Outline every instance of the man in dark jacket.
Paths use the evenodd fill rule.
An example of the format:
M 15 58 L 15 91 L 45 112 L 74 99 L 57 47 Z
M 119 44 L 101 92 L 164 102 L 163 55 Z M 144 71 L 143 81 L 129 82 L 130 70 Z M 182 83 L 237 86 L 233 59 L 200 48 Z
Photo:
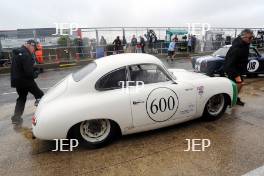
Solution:
M 226 56 L 225 61 L 224 70 L 228 76 L 228 78 L 232 80 L 236 83 L 238 88 L 239 93 L 243 85 L 243 80 L 242 76 L 241 76 L 246 68 L 248 60 L 249 50 L 249 46 L 253 39 L 253 33 L 254 32 L 249 29 L 244 29 L 241 33 L 233 42 Z M 239 97 L 237 100 L 237 104 L 243 106 L 245 102 L 242 102 Z
M 117 36 L 115 40 L 113 41 L 114 47 L 114 49 L 116 53 L 117 55 L 121 49 L 122 43 L 119 36 Z
M 145 41 L 143 37 L 141 35 L 140 37 L 140 44 L 142 51 L 142 53 L 145 53 Z
M 136 39 L 135 35 L 133 35 L 131 41 L 131 51 L 132 53 L 136 53 L 137 37 Z
M 22 116 L 27 98 L 28 92 L 29 92 L 34 95 L 34 96 L 36 100 L 35 105 L 37 105 L 40 99 L 44 94 L 39 88 L 34 80 L 37 76 L 36 72 L 34 70 L 33 66 L 35 62 L 33 55 L 36 50 L 36 42 L 33 40 L 28 40 L 25 45 L 24 45 L 20 48 L 13 51 L 14 56 L 13 56 L 12 60 L 11 69 L 11 87 L 17 88 L 16 89 L 18 96 L 17 100 L 14 114 L 11 119 L 13 124 L 17 124 L 22 123 L 23 119 L 20 117 Z

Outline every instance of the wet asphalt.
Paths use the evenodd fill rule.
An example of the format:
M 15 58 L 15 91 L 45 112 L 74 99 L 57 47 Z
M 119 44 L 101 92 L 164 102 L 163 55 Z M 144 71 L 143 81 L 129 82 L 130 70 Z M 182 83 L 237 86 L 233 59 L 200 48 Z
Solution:
M 0 76 L 0 175 L 28 176 L 33 175 L 43 176 L 60 175 L 90 175 L 101 176 L 149 175 L 174 176 L 178 175 L 195 176 L 234 176 L 242 175 L 248 172 L 264 165 L 264 76 L 244 80 L 247 84 L 242 88 L 241 97 L 246 103 L 245 107 L 236 106 L 232 109 L 228 109 L 222 118 L 216 121 L 210 122 L 205 122 L 199 119 L 165 128 L 157 130 L 125 136 L 111 144 L 103 148 L 97 149 L 87 149 L 81 146 L 78 147 L 71 152 L 53 152 L 55 145 L 55 141 L 44 141 L 37 139 L 32 139 L 31 128 L 31 118 L 35 110 L 33 97 L 29 96 L 23 116 L 24 122 L 21 126 L 12 126 L 10 118 L 12 116 L 17 96 L 14 89 L 10 88 L 9 74 Z M 56 70 L 49 70 L 40 75 L 37 82 L 41 88 L 45 91 L 61 79 L 80 68 L 75 67 Z M 211 145 L 203 151 L 184 151 L 188 148 L 188 143 L 186 139 L 203 139 L 210 140 Z M 191 70 L 191 65 L 189 59 L 183 59 L 170 62 L 163 61 L 170 68 L 180 68 Z

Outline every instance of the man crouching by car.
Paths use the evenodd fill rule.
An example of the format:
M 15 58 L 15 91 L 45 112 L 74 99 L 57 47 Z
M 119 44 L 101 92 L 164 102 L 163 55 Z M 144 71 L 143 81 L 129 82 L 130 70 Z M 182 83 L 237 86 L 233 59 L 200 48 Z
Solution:
M 22 116 L 27 98 L 27 96 L 29 92 L 34 95 L 34 96 L 36 100 L 35 105 L 37 105 L 40 99 L 44 94 L 37 85 L 34 79 L 38 77 L 37 72 L 34 71 L 34 67 L 33 66 L 35 62 L 33 55 L 37 48 L 36 46 L 36 42 L 33 40 L 28 40 L 21 48 L 13 50 L 13 54 L 11 66 L 11 87 L 17 88 L 16 89 L 17 93 L 19 97 L 17 98 L 14 115 L 11 118 L 13 124 L 19 124 L 23 122 Z
M 247 65 L 249 52 L 249 45 L 252 43 L 253 39 L 253 33 L 254 32 L 249 29 L 244 29 L 241 33 L 232 43 L 232 45 L 229 50 L 226 56 L 225 61 L 224 70 L 228 77 L 230 79 L 236 83 L 238 88 L 239 93 L 244 83 L 243 82 L 242 74 L 245 69 Z M 237 105 L 245 106 L 244 105 L 245 103 L 241 101 L 242 100 L 238 97 L 237 101 Z

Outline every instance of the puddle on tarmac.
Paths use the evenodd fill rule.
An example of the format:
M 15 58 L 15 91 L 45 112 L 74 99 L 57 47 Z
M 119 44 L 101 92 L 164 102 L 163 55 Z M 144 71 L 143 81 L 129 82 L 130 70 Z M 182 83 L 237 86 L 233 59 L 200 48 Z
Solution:
M 31 143 L 32 149 L 32 154 L 35 155 L 37 154 L 50 152 L 55 149 L 56 146 L 55 141 L 49 141 L 41 140 L 34 138 L 32 131 L 32 128 L 26 127 L 22 125 L 24 124 L 20 124 L 18 125 L 14 125 L 13 128 L 15 132 L 19 133 L 27 140 Z
M 216 127 L 215 127 L 212 125 L 205 125 L 205 128 L 209 131 L 211 132 L 216 131 Z

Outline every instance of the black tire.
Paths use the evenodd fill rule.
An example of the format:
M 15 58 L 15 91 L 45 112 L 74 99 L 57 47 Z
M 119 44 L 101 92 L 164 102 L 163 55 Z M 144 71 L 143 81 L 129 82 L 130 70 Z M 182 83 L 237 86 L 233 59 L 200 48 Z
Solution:
M 213 121 L 218 119 L 222 117 L 222 116 L 226 110 L 227 106 L 227 96 L 223 94 L 219 94 L 212 96 L 208 101 L 205 106 L 202 118 L 207 121 Z M 211 106 L 212 106 L 212 103 L 216 103 L 215 108 L 216 108 L 215 113 L 213 110 Z
M 246 78 L 254 78 L 258 77 L 258 74 L 254 73 L 249 74 L 245 75 L 248 77 Z
M 120 136 L 120 131 L 118 125 L 112 121 L 107 119 L 97 119 L 99 120 L 94 120 L 84 121 L 75 126 L 74 131 L 74 136 L 77 136 L 77 138 L 80 144 L 86 147 L 91 148 L 99 148 L 104 146 L 110 143 L 119 136 Z M 106 128 L 102 134 L 97 137 L 93 136 L 91 136 L 97 134 L 92 132 L 89 130 L 94 130 L 94 131 L 98 130 L 100 122 L 102 124 L 102 123 L 106 125 Z M 101 131 L 102 129 L 102 125 L 101 126 Z

